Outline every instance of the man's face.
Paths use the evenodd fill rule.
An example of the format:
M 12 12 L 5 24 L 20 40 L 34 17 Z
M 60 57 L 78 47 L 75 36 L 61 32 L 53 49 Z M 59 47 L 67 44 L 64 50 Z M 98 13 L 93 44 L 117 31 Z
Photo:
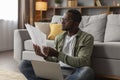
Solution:
M 65 13 L 62 18 L 61 23 L 62 21 L 62 30 L 68 31 L 72 29 L 74 26 L 74 22 L 71 17 L 73 15 L 70 13 Z

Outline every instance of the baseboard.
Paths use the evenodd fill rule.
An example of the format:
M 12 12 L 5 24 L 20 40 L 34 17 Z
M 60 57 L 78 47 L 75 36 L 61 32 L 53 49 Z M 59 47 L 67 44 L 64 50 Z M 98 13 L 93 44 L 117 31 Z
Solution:
M 108 75 L 96 74 L 96 77 L 99 78 L 105 78 L 115 80 L 120 80 L 120 76 L 110 75 Z

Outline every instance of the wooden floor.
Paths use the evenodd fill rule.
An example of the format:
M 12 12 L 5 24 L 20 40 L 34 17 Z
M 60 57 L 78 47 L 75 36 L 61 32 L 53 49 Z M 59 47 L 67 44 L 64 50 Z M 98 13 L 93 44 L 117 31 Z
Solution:
M 12 71 L 19 72 L 18 65 L 18 64 L 13 58 L 13 51 L 7 51 L 3 52 L 0 52 L 0 69 L 8 70 Z
M 13 55 L 13 51 L 6 51 L 4 52 L 0 52 L 0 69 L 8 70 L 18 72 L 20 72 L 18 68 L 18 63 L 14 60 Z M 101 78 L 98 79 L 97 77 L 95 80 L 115 80 L 115 79 Z

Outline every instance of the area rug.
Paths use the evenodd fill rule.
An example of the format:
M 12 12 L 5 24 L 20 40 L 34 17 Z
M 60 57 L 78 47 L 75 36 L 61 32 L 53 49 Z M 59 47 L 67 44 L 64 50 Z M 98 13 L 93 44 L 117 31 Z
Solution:
M 5 70 L 0 69 L 0 80 L 27 80 L 23 74 L 18 72 L 16 72 Z

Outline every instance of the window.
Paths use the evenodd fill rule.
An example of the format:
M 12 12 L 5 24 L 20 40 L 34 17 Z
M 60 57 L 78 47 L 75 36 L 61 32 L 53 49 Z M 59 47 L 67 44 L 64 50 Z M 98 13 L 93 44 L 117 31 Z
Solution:
M 18 0 L 0 0 L 0 19 L 7 20 L 15 20 L 15 22 L 18 18 Z

